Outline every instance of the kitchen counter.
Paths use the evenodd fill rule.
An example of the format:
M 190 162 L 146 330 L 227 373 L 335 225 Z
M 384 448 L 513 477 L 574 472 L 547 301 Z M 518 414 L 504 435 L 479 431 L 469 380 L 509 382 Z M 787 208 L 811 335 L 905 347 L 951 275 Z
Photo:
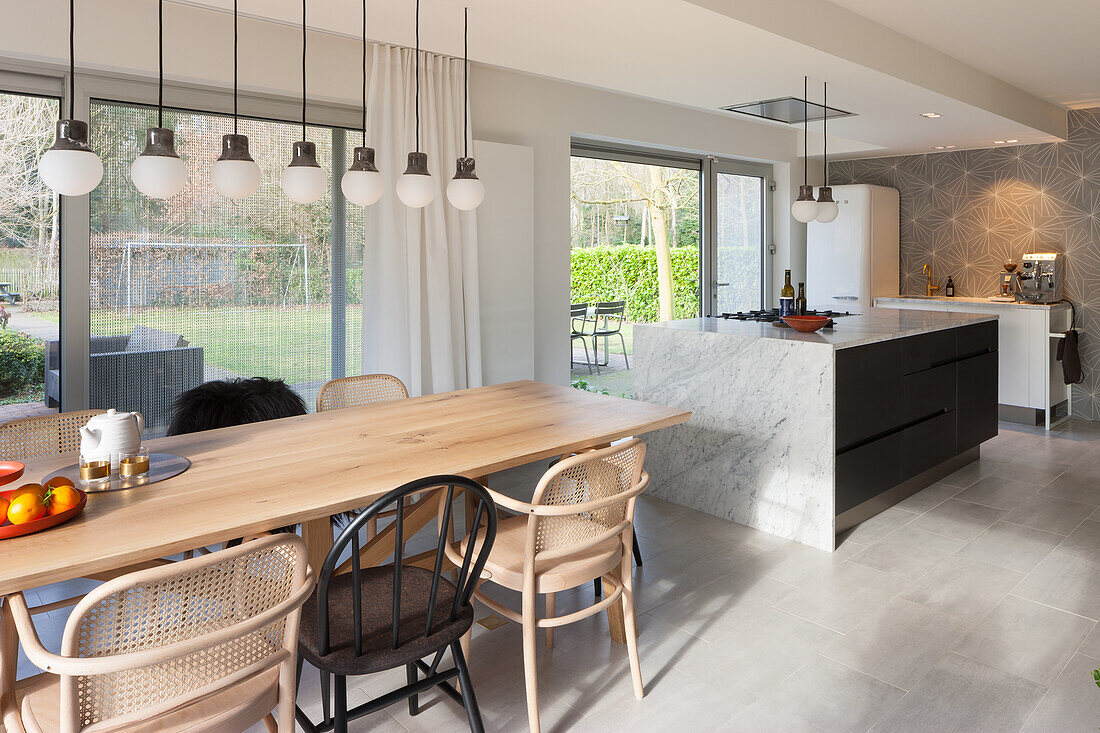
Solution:
M 1046 310 L 1059 307 L 1065 308 L 1070 307 L 1065 302 L 1049 304 L 1018 302 L 995 301 L 987 297 L 939 296 L 900 296 L 898 297 L 879 297 L 874 299 L 875 306 L 892 303 L 919 304 L 939 303 L 948 304 L 955 303 L 960 304 L 983 305 L 1015 309 L 1033 309 Z
M 932 311 L 887 309 L 872 309 L 869 313 L 835 318 L 835 327 L 811 333 L 801 333 L 791 328 L 778 327 L 773 324 L 717 318 L 700 318 L 636 325 L 635 329 L 663 329 L 686 333 L 715 334 L 729 336 L 828 346 L 834 349 L 841 349 L 943 330 L 980 322 L 996 320 L 996 315 L 956 313 Z
M 976 444 L 996 434 L 996 315 L 884 309 L 862 315 L 837 318 L 834 330 L 805 334 L 767 324 L 708 318 L 634 325 L 634 386 L 637 399 L 693 411 L 688 423 L 646 436 L 652 495 L 831 552 L 838 532 L 880 511 L 976 457 Z M 904 441 L 910 453 L 899 451 Z

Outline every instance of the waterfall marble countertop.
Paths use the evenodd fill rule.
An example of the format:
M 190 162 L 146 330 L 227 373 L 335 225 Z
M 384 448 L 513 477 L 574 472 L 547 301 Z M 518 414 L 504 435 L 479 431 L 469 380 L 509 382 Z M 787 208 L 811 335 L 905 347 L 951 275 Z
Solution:
M 687 333 L 718 334 L 747 338 L 769 339 L 826 346 L 836 349 L 848 348 L 989 321 L 997 321 L 997 315 L 938 311 L 905 310 L 890 308 L 874 308 L 869 313 L 836 318 L 836 328 L 809 333 L 801 333 L 789 328 L 776 327 L 772 324 L 707 317 L 636 325 L 635 329 L 643 328 L 666 329 Z

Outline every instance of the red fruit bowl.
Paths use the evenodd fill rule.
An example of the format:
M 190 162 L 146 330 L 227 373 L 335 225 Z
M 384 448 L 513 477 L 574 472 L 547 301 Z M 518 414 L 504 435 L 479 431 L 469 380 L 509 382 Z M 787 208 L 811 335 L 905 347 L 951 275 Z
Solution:
M 81 498 L 80 502 L 71 508 L 54 515 L 46 515 L 37 520 L 18 525 L 9 523 L 6 517 L 0 517 L 0 540 L 30 534 L 56 526 L 66 522 L 78 515 L 84 510 L 87 502 L 87 494 L 82 490 L 78 488 Z M 0 492 L 0 498 L 9 499 L 14 489 L 7 489 Z
M 20 478 L 24 472 L 24 464 L 17 461 L 0 461 L 0 486 L 10 483 Z
M 800 332 L 807 333 L 817 331 L 827 324 L 832 319 L 822 316 L 807 316 L 785 316 L 781 319 L 789 326 Z

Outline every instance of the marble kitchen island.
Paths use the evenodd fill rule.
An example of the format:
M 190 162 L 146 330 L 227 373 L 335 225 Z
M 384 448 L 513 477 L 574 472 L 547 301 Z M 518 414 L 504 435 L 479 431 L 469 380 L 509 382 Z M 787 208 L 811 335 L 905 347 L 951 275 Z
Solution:
M 635 396 L 639 399 L 693 411 L 688 423 L 647 436 L 647 469 L 651 476 L 651 492 L 657 497 L 826 550 L 834 550 L 836 534 L 871 516 L 977 457 L 979 444 L 997 433 L 996 315 L 885 309 L 873 309 L 868 314 L 836 318 L 836 327 L 805 335 L 773 324 L 704 318 L 634 326 Z

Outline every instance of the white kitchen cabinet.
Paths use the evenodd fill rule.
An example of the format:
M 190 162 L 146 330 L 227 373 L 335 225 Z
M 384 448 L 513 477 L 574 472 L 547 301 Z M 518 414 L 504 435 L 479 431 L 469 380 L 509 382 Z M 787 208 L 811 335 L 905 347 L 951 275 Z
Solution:
M 1061 363 L 1056 360 L 1058 336 L 1071 328 L 1071 308 L 1065 303 L 1048 306 L 995 302 L 980 298 L 903 298 L 879 298 L 875 300 L 876 307 L 988 314 L 998 315 L 998 398 L 1004 418 L 1029 422 L 1033 419 L 1044 421 L 1049 429 L 1051 423 L 1070 413 L 1071 388 L 1063 383 Z

